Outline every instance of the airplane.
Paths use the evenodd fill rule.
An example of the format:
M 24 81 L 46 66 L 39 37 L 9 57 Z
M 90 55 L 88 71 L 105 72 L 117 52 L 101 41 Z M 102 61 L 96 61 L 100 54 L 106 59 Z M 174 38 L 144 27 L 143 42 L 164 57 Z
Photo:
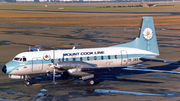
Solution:
M 32 49 L 32 51 L 27 52 L 23 52 L 15 56 L 11 61 L 7 63 L 2 67 L 2 71 L 10 76 L 9 77 L 9 78 L 20 79 L 25 79 L 25 83 L 26 85 L 30 85 L 31 84 L 29 75 L 33 74 L 52 73 L 53 73 L 53 83 L 56 84 L 55 79 L 56 69 L 57 71 L 62 73 L 61 77 L 66 79 L 69 78 L 69 75 L 76 77 L 84 81 L 89 85 L 95 85 L 94 74 L 97 70 L 98 71 L 106 69 L 121 68 L 127 68 L 131 67 L 135 64 L 141 63 L 147 61 L 164 62 L 171 63 L 171 61 L 157 58 L 155 57 L 159 56 L 159 52 L 155 29 L 154 26 L 153 17 L 145 16 L 143 16 L 141 24 L 141 28 L 139 29 L 139 33 L 135 40 L 131 42 L 127 43 L 110 46 L 108 47 L 94 48 L 76 49 L 74 46 L 72 49 L 60 50 L 50 50 L 44 51 L 40 49 Z

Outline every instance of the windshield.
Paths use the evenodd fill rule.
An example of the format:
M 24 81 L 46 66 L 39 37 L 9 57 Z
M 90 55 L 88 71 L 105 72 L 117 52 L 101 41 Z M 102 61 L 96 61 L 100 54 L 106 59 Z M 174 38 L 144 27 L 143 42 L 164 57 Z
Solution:
M 23 62 L 26 62 L 26 57 L 23 56 Z
M 26 62 L 27 61 L 26 57 L 23 56 L 23 58 L 17 57 L 16 57 L 12 60 L 17 61 Z
M 12 60 L 19 61 L 21 59 L 18 57 L 16 57 Z

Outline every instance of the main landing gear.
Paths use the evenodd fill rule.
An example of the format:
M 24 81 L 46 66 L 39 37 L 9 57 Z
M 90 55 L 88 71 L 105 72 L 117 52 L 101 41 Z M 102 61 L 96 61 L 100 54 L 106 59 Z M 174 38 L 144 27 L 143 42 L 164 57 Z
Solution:
M 97 84 L 97 80 L 95 81 L 96 80 L 92 78 L 90 79 L 82 80 L 85 81 L 87 85 L 91 86 Z M 27 87 L 28 86 L 32 85 L 31 78 L 30 76 L 26 75 L 25 74 L 25 79 L 24 83 Z M 69 77 L 70 76 L 68 72 L 64 72 L 61 74 L 61 78 L 65 80 L 67 80 Z
M 95 84 L 95 81 L 93 79 L 89 79 L 86 81 L 87 85 L 91 86 Z
M 88 76 L 86 72 L 86 75 L 85 75 L 78 79 L 83 79 L 81 80 L 86 81 L 86 84 L 90 86 L 95 85 L 95 83 L 94 74 L 88 74 Z

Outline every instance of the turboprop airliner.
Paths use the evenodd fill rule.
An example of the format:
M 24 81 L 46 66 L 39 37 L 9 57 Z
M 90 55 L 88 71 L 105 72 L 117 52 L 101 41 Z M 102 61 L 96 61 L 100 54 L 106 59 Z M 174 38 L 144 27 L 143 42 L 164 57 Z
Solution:
M 138 35 L 134 41 L 128 43 L 111 46 L 107 47 L 97 48 L 75 49 L 77 48 L 62 50 L 51 50 L 45 51 L 39 50 L 35 51 L 23 52 L 15 56 L 14 59 L 7 63 L 2 67 L 2 71 L 7 74 L 8 74 L 10 78 L 18 78 L 20 79 L 24 77 L 25 79 L 25 84 L 27 85 L 31 84 L 29 75 L 32 74 L 53 73 L 53 81 L 55 84 L 55 75 L 56 71 L 55 70 L 62 72 L 62 77 L 67 78 L 68 78 L 68 75 L 74 76 L 79 78 L 80 79 L 86 81 L 88 85 L 93 85 L 95 84 L 94 77 L 94 73 L 99 70 L 105 69 L 122 68 L 127 68 L 132 66 L 132 65 L 147 61 L 170 62 L 167 60 L 154 58 L 159 55 L 158 45 L 157 42 L 153 19 L 152 17 L 143 17 L 142 20 L 140 31 Z

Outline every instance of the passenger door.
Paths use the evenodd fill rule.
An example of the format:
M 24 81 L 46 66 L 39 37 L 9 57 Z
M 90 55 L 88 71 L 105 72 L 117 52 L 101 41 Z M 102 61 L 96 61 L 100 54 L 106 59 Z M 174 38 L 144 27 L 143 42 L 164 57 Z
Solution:
M 43 68 L 43 59 L 40 57 L 34 57 L 32 60 L 32 72 L 38 72 L 42 70 Z

